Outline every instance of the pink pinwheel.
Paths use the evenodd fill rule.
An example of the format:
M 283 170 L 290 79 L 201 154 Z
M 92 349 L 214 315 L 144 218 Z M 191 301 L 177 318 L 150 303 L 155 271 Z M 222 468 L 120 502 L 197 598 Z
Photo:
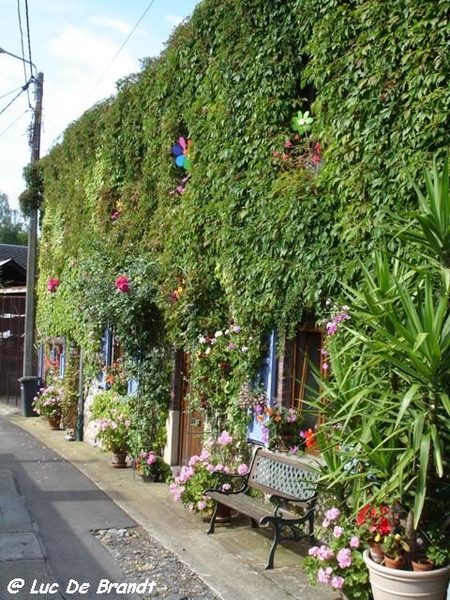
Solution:
M 177 144 L 172 147 L 172 152 L 175 157 L 175 164 L 180 167 L 185 168 L 188 172 L 190 169 L 189 151 L 191 144 L 191 140 L 186 141 L 184 137 L 180 137 Z

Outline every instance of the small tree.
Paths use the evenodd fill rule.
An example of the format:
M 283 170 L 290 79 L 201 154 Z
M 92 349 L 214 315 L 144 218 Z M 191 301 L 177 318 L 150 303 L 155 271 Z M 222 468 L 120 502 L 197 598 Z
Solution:
M 319 433 L 328 472 L 325 478 L 331 490 L 353 500 L 355 509 L 367 503 L 401 505 L 409 515 L 411 538 L 419 528 L 424 534 L 442 526 L 448 510 L 450 447 L 450 206 L 448 162 L 440 172 L 435 163 L 432 170 L 425 172 L 425 194 L 417 188 L 419 208 L 408 222 L 398 222 L 395 231 L 398 244 L 395 251 L 376 252 L 374 272 L 363 269 L 364 276 L 360 288 L 347 288 L 344 303 L 345 319 L 340 307 L 327 325 L 328 337 L 326 343 L 331 375 L 322 381 L 326 422 Z
M 0 192 L 0 243 L 22 245 L 26 245 L 27 241 L 27 232 L 23 230 L 24 223 L 19 219 L 18 211 L 10 208 L 8 196 L 5 194 Z

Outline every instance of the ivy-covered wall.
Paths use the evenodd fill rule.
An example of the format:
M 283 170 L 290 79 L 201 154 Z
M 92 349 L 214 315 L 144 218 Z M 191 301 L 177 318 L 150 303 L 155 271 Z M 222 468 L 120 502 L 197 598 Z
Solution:
M 66 130 L 63 141 L 42 160 L 44 191 L 38 296 L 38 327 L 43 337 L 64 334 L 92 351 L 106 321 L 114 322 L 130 354 L 163 338 L 189 348 L 199 334 L 226 323 L 230 317 L 260 333 L 273 327 L 282 332 L 292 331 L 307 308 L 319 315 L 327 298 L 337 295 L 341 284 L 358 278 L 358 261 L 369 262 L 372 247 L 389 243 L 390 212 L 406 213 L 414 206 L 411 179 L 419 180 L 421 166 L 434 154 L 444 155 L 448 146 L 450 104 L 448 20 L 450 1 L 394 0 L 388 3 L 377 0 L 202 0 L 191 18 L 176 29 L 160 57 L 147 59 L 141 72 L 119 82 L 117 96 L 92 108 Z M 175 164 L 171 149 L 181 136 L 191 140 L 189 174 Z M 314 118 L 309 132 L 296 138 L 291 120 L 300 112 L 309 111 Z M 130 294 L 118 294 L 113 282 L 122 274 L 130 278 Z M 56 294 L 46 290 L 51 276 L 61 279 Z M 301 148 L 298 160 L 289 160 L 296 146 Z

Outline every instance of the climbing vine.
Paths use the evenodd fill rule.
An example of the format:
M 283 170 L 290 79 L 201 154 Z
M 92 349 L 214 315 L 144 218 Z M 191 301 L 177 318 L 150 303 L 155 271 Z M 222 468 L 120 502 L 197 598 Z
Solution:
M 349 2 L 306 0 L 202 0 L 191 18 L 175 29 L 160 57 L 145 59 L 142 71 L 119 82 L 116 96 L 92 108 L 66 130 L 64 137 L 41 162 L 45 190 L 40 253 L 38 324 L 42 337 L 65 334 L 95 355 L 95 342 L 105 324 L 114 319 L 131 360 L 161 342 L 192 348 L 201 331 L 211 331 L 231 319 L 248 324 L 258 335 L 271 328 L 290 334 L 306 309 L 319 314 L 325 301 L 343 283 L 357 280 L 360 261 L 367 262 L 373 246 L 389 244 L 388 224 L 392 212 L 408 213 L 413 195 L 410 181 L 433 152 L 443 155 L 448 145 L 450 93 L 446 80 L 450 69 L 447 34 L 450 0 L 381 3 L 375 0 Z M 173 147 L 182 138 L 190 141 L 188 182 L 185 169 L 174 161 Z M 300 135 L 304 156 L 296 162 L 278 159 Z M 113 286 L 120 274 L 131 278 L 130 292 L 122 295 Z M 53 276 L 62 281 L 56 293 L 49 295 L 45 284 Z M 306 119 L 307 129 L 299 129 L 298 119 Z

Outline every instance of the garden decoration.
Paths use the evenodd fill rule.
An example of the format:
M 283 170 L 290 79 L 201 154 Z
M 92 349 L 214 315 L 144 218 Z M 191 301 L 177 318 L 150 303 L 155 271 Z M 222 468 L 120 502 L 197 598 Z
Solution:
M 355 512 L 369 505 L 389 520 L 389 530 L 379 531 L 378 542 L 384 555 L 379 569 L 374 567 L 373 593 L 376 600 L 398 596 L 379 596 L 377 579 L 387 570 L 391 580 L 394 572 L 412 571 L 412 561 L 434 555 L 439 558 L 435 566 L 449 579 L 450 538 L 448 504 L 450 489 L 450 387 L 448 375 L 450 368 L 450 206 L 448 161 L 440 172 L 434 163 L 433 170 L 425 171 L 425 193 L 416 188 L 420 205 L 408 221 L 398 222 L 396 229 L 396 247 L 374 254 L 374 273 L 363 267 L 363 281 L 358 289 L 347 287 L 345 310 L 336 303 L 325 343 L 330 376 L 321 379 L 323 394 L 320 403 L 324 419 L 317 434 L 325 466 L 321 480 L 327 490 L 342 501 L 350 499 Z M 403 570 L 386 569 L 387 559 L 391 555 L 405 560 Z M 368 550 L 366 564 L 376 565 Z M 410 587 L 402 597 L 414 598 Z
M 175 163 L 177 166 L 185 169 L 187 173 L 179 182 L 175 189 L 170 192 L 172 194 L 176 193 L 180 195 L 184 194 L 186 186 L 191 176 L 191 161 L 189 155 L 191 144 L 191 140 L 187 140 L 183 137 L 179 137 L 178 144 L 172 145 L 172 153 L 175 158 Z
M 182 135 L 178 140 L 178 144 L 172 145 L 172 152 L 175 157 L 175 164 L 180 167 L 184 168 L 186 171 L 190 171 L 191 165 L 189 155 L 191 144 L 191 139 L 186 140 Z
M 311 130 L 311 126 L 313 122 L 313 118 L 310 116 L 309 111 L 304 111 L 306 112 L 299 111 L 297 115 L 292 119 L 292 128 L 301 135 L 305 134 Z

